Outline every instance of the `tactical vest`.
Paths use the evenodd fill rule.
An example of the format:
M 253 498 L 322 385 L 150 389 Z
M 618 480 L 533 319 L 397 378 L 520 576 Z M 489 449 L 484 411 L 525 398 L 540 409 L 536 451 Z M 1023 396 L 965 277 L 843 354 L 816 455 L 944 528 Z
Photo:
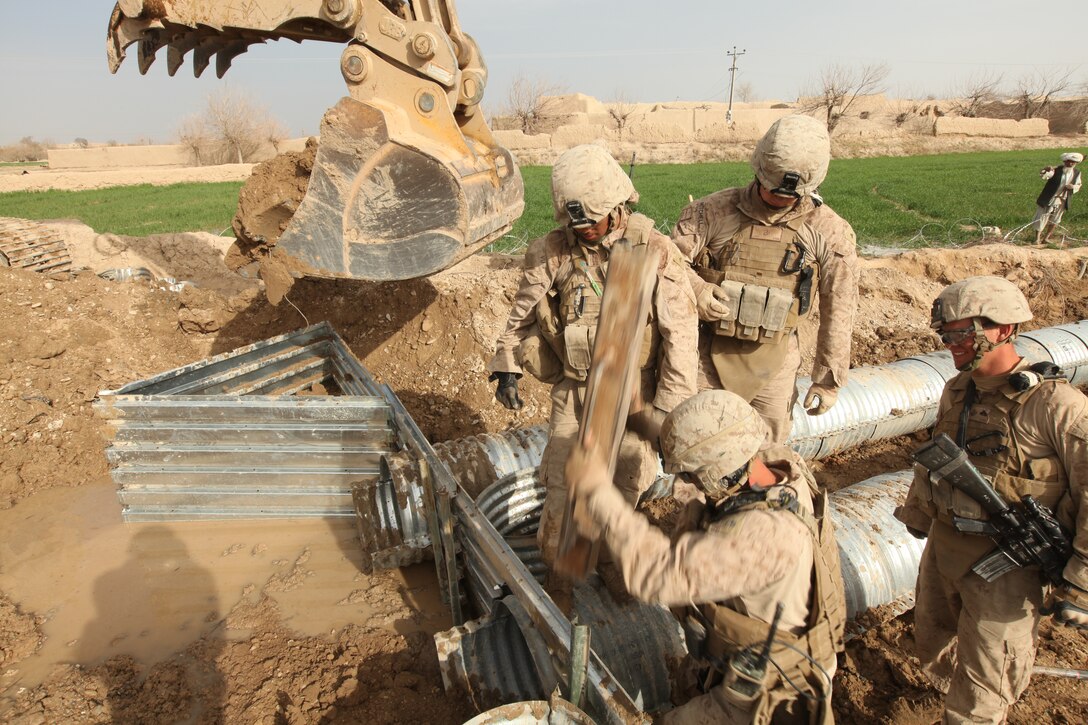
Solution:
M 961 433 L 961 418 L 973 385 L 968 374 L 959 379 L 953 391 L 951 408 L 937 422 L 932 435 L 944 433 L 967 450 L 969 459 L 990 482 L 1007 503 L 1018 502 L 1025 495 L 1029 495 L 1058 515 L 1063 524 L 1069 526 L 1069 485 L 1061 459 L 1054 453 L 1043 458 L 1031 459 L 1025 455 L 1015 434 L 1013 423 L 1019 409 L 1046 385 L 1069 384 L 1063 379 L 1045 379 L 1025 390 L 1019 392 L 1007 381 L 998 389 L 991 391 L 976 391 Z M 943 480 L 930 476 L 928 495 L 936 510 L 936 518 L 952 525 L 954 516 L 983 521 L 989 517 L 977 502 Z
M 768 723 L 780 698 L 773 695 L 774 690 L 795 692 L 783 678 L 783 674 L 811 695 L 823 699 L 809 707 L 809 723 L 831 725 L 833 716 L 830 705 L 831 684 L 804 654 L 811 658 L 830 674 L 836 666 L 836 654 L 843 650 L 846 615 L 845 593 L 839 562 L 839 553 L 828 509 L 827 494 L 820 492 L 810 473 L 803 473 L 813 499 L 814 513 L 796 509 L 784 509 L 766 500 L 739 507 L 730 512 L 729 517 L 750 510 L 788 510 L 803 522 L 811 535 L 813 544 L 813 567 L 806 630 L 799 636 L 779 629 L 770 655 L 777 668 L 769 662 L 763 688 L 751 705 L 752 723 Z M 759 649 L 769 634 L 770 625 L 719 603 L 711 603 L 685 609 L 683 616 L 691 617 L 707 624 L 707 638 L 703 649 L 707 663 L 713 668 L 719 668 L 741 650 L 752 647 Z M 702 528 L 712 532 L 725 520 L 712 521 L 704 516 Z
M 571 261 L 572 267 L 566 275 L 561 273 L 558 287 L 556 316 L 560 327 L 556 332 L 561 341 L 556 351 L 563 361 L 565 376 L 578 381 L 585 381 L 591 364 L 593 346 L 601 305 L 608 262 L 591 261 L 581 244 L 575 243 Z M 660 344 L 660 335 L 654 322 L 651 316 L 644 329 L 638 363 L 640 369 L 652 368 L 656 363 L 656 354 Z M 642 214 L 631 214 L 628 219 L 624 237 L 633 246 L 646 244 L 654 227 L 652 220 Z
M 750 401 L 770 377 L 779 370 L 787 354 L 789 336 L 810 313 L 812 297 L 819 284 L 819 269 L 811 253 L 798 240 L 797 231 L 805 222 L 798 218 L 777 226 L 749 224 L 740 228 L 714 260 L 706 249 L 696 261 L 695 269 L 703 279 L 722 288 L 726 294 L 727 313 L 714 327 L 715 336 L 711 343 L 711 356 L 724 388 Z

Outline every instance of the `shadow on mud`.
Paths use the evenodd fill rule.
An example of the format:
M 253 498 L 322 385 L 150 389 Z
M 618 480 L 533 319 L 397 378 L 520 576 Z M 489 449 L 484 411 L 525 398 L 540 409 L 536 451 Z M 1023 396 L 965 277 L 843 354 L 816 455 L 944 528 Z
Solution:
M 220 604 L 212 575 L 192 560 L 185 544 L 166 526 L 144 526 L 132 537 L 127 560 L 98 578 L 94 585 L 95 618 L 86 625 L 74 659 L 101 680 L 106 689 L 105 698 L 112 722 L 221 722 L 226 693 L 226 680 L 213 664 L 223 645 Z M 191 656 L 178 656 L 177 645 Z

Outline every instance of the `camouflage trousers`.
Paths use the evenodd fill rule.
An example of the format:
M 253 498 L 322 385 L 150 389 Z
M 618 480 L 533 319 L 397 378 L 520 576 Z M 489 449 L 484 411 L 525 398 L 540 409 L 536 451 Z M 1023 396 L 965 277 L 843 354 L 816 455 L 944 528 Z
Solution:
M 962 565 L 950 571 L 949 557 L 938 553 L 931 538 L 923 553 L 916 592 L 915 633 L 917 653 L 926 672 L 938 688 L 946 691 L 944 723 L 1001 723 L 1005 721 L 1007 710 L 1023 693 L 1029 682 L 1036 651 L 1036 637 L 1043 594 L 1037 569 L 1014 569 L 989 584 L 971 570 L 961 575 Z
M 564 468 L 570 452 L 577 441 L 586 385 L 567 378 L 553 386 L 551 414 L 549 424 L 549 439 L 542 456 L 539 477 L 547 489 L 537 537 L 545 561 L 550 568 L 557 556 L 563 517 L 568 497 Z M 636 504 L 640 495 L 654 482 L 659 468 L 657 454 L 650 442 L 631 431 L 626 431 L 621 442 L 614 480 L 614 484 L 632 506 Z M 643 399 L 653 399 L 651 394 Z
M 760 414 L 770 430 L 768 442 L 779 444 L 785 444 L 791 432 L 793 408 L 797 398 L 796 383 L 797 373 L 801 363 L 798 336 L 794 333 L 790 338 L 787 354 L 780 368 L 766 383 L 750 401 L 751 406 Z M 705 335 L 700 335 L 700 355 L 697 388 L 700 392 L 709 389 L 723 389 L 722 383 L 710 355 L 710 346 L 711 338 Z

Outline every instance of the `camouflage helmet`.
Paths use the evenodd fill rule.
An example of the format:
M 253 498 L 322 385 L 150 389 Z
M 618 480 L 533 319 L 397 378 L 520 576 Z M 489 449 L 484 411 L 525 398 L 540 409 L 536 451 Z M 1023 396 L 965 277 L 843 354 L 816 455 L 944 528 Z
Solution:
M 945 323 L 977 317 L 987 318 L 997 324 L 1017 324 L 1029 321 L 1033 316 L 1025 296 L 1017 286 L 1008 280 L 994 276 L 974 276 L 947 286 L 934 301 L 931 316 L 931 327 L 938 330 Z
M 665 419 L 660 434 L 660 443 L 666 473 L 693 473 L 702 491 L 711 496 L 719 497 L 730 492 L 731 488 L 722 486 L 722 480 L 748 463 L 763 444 L 767 434 L 767 427 L 755 410 L 736 394 L 722 390 L 706 390 L 680 403 Z
M 813 195 L 826 176 L 830 160 L 830 140 L 825 125 L 812 117 L 801 115 L 792 115 L 781 118 L 773 124 L 759 141 L 751 157 L 750 165 L 761 185 L 767 189 L 783 195 L 801 197 Z
M 579 204 L 582 212 L 581 217 L 595 222 L 607 217 L 617 207 L 626 202 L 637 203 L 639 196 L 630 179 L 606 149 L 597 145 L 588 144 L 574 147 L 560 155 L 552 169 L 552 194 L 556 220 L 565 223 L 573 222 L 576 215 L 568 209 L 568 204 Z

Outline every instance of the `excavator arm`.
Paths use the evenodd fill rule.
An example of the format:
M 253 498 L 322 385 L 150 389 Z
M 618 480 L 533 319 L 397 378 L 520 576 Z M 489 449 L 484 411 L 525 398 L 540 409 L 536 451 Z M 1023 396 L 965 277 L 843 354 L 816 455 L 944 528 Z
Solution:
M 273 259 L 293 277 L 308 276 L 387 280 L 425 276 L 448 267 L 506 233 L 524 210 L 522 176 L 508 150 L 497 144 L 479 108 L 488 72 L 475 42 L 461 30 L 451 0 L 120 0 L 112 10 L 106 50 L 111 71 L 116 72 L 131 45 L 136 44 L 139 69 L 145 74 L 165 46 L 169 74 L 174 75 L 190 52 L 197 77 L 215 60 L 216 75 L 222 77 L 236 58 L 254 44 L 283 38 L 297 41 L 320 40 L 345 44 L 339 66 L 349 94 L 327 111 L 321 125 L 320 139 L 304 198 L 270 199 L 261 212 L 240 212 L 234 224 L 244 251 L 266 262 Z

